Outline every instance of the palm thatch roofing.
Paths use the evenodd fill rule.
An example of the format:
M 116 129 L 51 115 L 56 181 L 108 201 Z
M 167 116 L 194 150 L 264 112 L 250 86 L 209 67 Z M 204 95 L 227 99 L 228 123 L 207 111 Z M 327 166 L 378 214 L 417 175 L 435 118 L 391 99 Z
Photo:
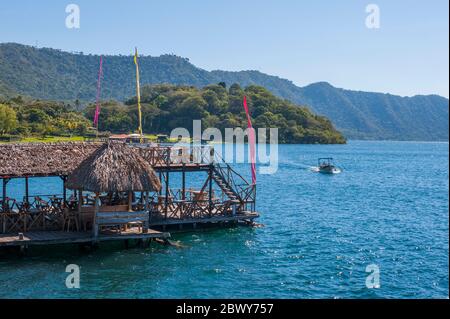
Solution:
M 57 143 L 29 143 L 7 144 L 0 144 L 0 178 L 15 177 L 52 176 L 67 175 L 75 169 L 86 158 L 90 155 L 102 145 L 102 143 L 70 142 L 61 142 Z
M 66 183 L 66 187 L 72 189 L 81 189 L 94 192 L 113 192 L 118 191 L 122 192 L 129 191 L 159 191 L 161 187 L 160 181 L 150 164 L 141 157 L 138 150 L 123 143 L 115 142 L 109 142 L 96 150 L 89 156 L 69 175 Z

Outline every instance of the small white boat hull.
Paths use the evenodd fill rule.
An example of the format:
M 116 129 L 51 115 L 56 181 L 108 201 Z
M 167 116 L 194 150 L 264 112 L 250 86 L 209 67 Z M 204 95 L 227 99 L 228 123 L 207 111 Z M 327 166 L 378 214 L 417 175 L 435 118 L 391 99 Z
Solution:
M 319 168 L 318 171 L 319 173 L 326 174 L 337 174 L 341 173 L 341 169 L 337 168 L 338 167 L 334 167 L 332 168 L 323 169 Z
M 342 170 L 338 167 L 332 166 L 334 167 L 318 167 L 316 171 L 322 174 L 338 174 L 342 172 Z

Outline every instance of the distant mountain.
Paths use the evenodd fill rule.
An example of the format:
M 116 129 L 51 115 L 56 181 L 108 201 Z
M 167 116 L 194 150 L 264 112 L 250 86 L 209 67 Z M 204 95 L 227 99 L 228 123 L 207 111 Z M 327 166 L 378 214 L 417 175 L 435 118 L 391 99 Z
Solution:
M 401 97 L 396 95 L 346 90 L 333 87 L 329 84 L 321 82 L 309 85 L 301 89 L 300 94 L 296 100 L 311 106 L 315 112 L 327 116 L 347 136 L 352 138 L 369 139 L 427 140 L 449 140 L 449 100 L 437 95 L 419 95 L 412 97 Z
M 435 95 L 403 97 L 388 94 L 353 91 L 336 88 L 325 82 L 315 83 L 305 87 L 298 87 L 290 81 L 256 71 L 229 72 L 225 71 L 207 71 L 196 67 L 187 59 L 172 55 L 163 55 L 158 57 L 140 56 L 141 83 L 146 84 L 165 83 L 190 85 L 201 87 L 212 83 L 225 82 L 229 85 L 236 82 L 243 86 L 254 84 L 264 86 L 276 95 L 301 105 L 307 105 L 315 112 L 331 119 L 335 126 L 349 138 L 374 139 L 422 140 L 449 140 L 449 104 L 448 99 Z M 71 53 L 45 48 L 38 49 L 33 47 L 12 43 L 0 44 L 0 95 L 10 95 L 14 92 L 30 96 L 35 98 L 92 101 L 95 96 L 99 57 L 95 55 L 85 55 L 81 53 Z M 131 56 L 104 56 L 104 79 L 102 85 L 102 97 L 124 100 L 134 95 L 134 66 Z

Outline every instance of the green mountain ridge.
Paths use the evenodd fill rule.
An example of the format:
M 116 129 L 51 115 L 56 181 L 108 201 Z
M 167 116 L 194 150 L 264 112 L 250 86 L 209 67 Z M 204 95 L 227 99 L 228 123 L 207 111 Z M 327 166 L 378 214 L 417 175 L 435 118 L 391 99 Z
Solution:
M 250 86 L 243 88 L 236 84 L 226 87 L 223 83 L 204 86 L 200 89 L 194 86 L 186 86 L 169 84 L 143 85 L 141 92 L 142 129 L 145 134 L 156 134 L 160 133 L 171 134 L 175 128 L 186 128 L 192 136 L 194 120 L 202 120 L 203 129 L 214 127 L 218 129 L 215 133 L 225 136 L 227 128 L 247 128 L 247 118 L 242 106 L 243 97 L 247 97 L 249 109 L 253 117 L 253 125 L 259 134 L 259 128 L 278 128 L 278 143 L 313 144 L 341 144 L 347 142 L 342 134 L 336 130 L 327 118 L 312 113 L 308 108 L 296 105 L 286 100 L 275 96 L 268 90 L 260 86 Z M 91 127 L 96 107 L 94 102 L 81 109 L 79 104 L 47 100 L 36 100 L 28 98 L 16 97 L 0 100 L 0 138 L 21 137 L 70 137 L 74 136 L 91 137 L 95 132 Z M 114 100 L 102 101 L 98 125 L 98 130 L 103 137 L 111 133 L 134 133 L 139 126 L 137 100 L 135 96 L 122 103 Z
M 172 55 L 163 55 L 158 57 L 140 56 L 141 84 L 169 83 L 179 85 L 192 85 L 200 88 L 209 84 L 225 82 L 229 85 L 237 83 L 244 87 L 251 85 L 263 86 L 276 95 L 300 105 L 308 105 L 313 112 L 328 117 L 338 130 L 342 131 L 348 138 L 371 139 L 425 140 L 448 140 L 449 130 L 448 111 L 448 99 L 435 95 L 419 95 L 411 97 L 404 97 L 388 94 L 347 90 L 334 87 L 326 82 L 315 83 L 301 88 L 290 81 L 253 70 L 233 72 L 216 70 L 206 71 L 191 64 L 188 59 Z M 0 95 L 10 95 L 14 92 L 35 98 L 46 99 L 94 101 L 95 95 L 99 56 L 65 52 L 60 50 L 45 48 L 39 48 L 13 43 L 2 43 L 0 47 Z M 118 56 L 104 55 L 104 78 L 102 84 L 102 98 L 107 99 L 117 99 L 123 101 L 134 95 L 134 69 L 132 56 Z

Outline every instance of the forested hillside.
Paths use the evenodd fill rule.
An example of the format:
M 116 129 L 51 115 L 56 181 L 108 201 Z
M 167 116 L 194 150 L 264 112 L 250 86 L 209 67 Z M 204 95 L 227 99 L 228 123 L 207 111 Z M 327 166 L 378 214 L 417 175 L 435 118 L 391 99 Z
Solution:
M 448 99 L 433 95 L 425 96 L 403 97 L 387 94 L 353 91 L 336 88 L 325 82 L 317 83 L 304 87 L 298 87 L 290 81 L 256 71 L 229 72 L 225 71 L 207 71 L 196 67 L 187 59 L 172 55 L 163 55 L 158 57 L 140 56 L 141 84 L 156 84 L 167 83 L 181 85 L 191 85 L 199 88 L 214 83 L 225 82 L 228 86 L 235 82 L 244 87 L 251 85 L 263 86 L 276 95 L 289 100 L 296 104 L 307 106 L 314 112 L 325 116 L 349 138 L 377 139 L 424 140 L 448 140 L 449 123 L 448 116 Z M 11 43 L 0 44 L 0 96 L 13 96 L 17 94 L 43 99 L 89 102 L 95 99 L 99 56 L 64 52 L 59 50 L 43 48 L 39 49 L 29 46 Z M 124 101 L 135 94 L 134 71 L 133 60 L 131 56 L 104 56 L 104 78 L 102 84 L 102 98 Z
M 295 105 L 288 101 L 276 97 L 263 87 L 251 86 L 244 89 L 237 84 L 226 87 L 224 82 L 199 88 L 192 86 L 178 86 L 166 84 L 143 87 L 141 97 L 143 124 L 143 131 L 148 134 L 163 133 L 169 134 L 174 128 L 181 127 L 192 131 L 192 120 L 202 120 L 202 128 L 213 127 L 219 128 L 223 133 L 225 128 L 247 127 L 245 112 L 242 105 L 243 96 L 246 95 L 255 128 L 279 127 L 279 143 L 345 143 L 345 139 L 333 126 L 327 118 L 311 113 L 308 108 Z M 0 121 L 11 123 L 1 133 L 21 135 L 88 135 L 95 109 L 93 102 L 83 109 L 75 103 L 15 98 L 0 102 Z M 134 133 L 138 126 L 137 98 L 133 97 L 124 103 L 113 100 L 101 101 L 101 111 L 99 119 L 99 131 L 114 133 Z

